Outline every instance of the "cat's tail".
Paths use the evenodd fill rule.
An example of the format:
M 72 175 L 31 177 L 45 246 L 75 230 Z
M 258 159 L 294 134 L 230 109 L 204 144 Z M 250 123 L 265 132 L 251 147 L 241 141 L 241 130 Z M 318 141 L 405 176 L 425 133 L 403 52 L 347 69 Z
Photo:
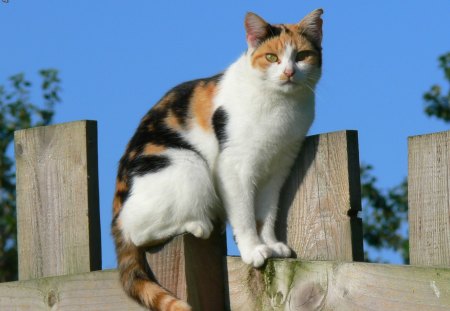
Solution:
M 113 227 L 113 233 L 115 240 L 117 252 L 117 256 L 121 282 L 125 292 L 132 298 L 142 305 L 154 311 L 192 311 L 191 307 L 186 303 L 172 295 L 171 293 L 159 285 L 156 281 L 151 279 L 145 270 L 145 253 L 143 249 L 138 247 L 131 242 L 124 239 L 122 233 L 116 228 Z

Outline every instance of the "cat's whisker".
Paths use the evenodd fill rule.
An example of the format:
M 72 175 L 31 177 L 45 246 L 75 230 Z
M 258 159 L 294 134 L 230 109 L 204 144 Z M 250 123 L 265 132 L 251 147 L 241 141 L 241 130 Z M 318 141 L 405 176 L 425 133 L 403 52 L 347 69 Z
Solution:
M 309 89 L 314 95 L 316 94 L 315 89 L 310 85 L 306 82 L 305 81 L 302 85 Z

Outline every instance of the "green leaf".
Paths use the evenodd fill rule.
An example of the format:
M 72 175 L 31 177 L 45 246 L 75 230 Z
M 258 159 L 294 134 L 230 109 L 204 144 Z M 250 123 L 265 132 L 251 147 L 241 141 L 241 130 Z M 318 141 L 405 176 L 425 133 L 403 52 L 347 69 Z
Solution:
M 444 75 L 449 85 L 446 95 L 444 95 L 443 88 L 439 85 L 433 85 L 430 90 L 423 95 L 423 98 L 425 102 L 425 106 L 424 111 L 428 116 L 436 117 L 441 120 L 445 122 L 450 122 L 450 52 L 442 55 L 438 58 L 439 66 L 444 72 Z

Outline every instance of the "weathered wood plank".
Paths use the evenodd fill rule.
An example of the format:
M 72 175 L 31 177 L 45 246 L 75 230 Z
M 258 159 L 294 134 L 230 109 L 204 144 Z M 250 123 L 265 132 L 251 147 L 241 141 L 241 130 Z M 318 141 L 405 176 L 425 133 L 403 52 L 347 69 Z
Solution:
M 283 189 L 280 200 L 280 209 L 277 226 L 277 234 L 281 240 L 286 241 L 296 254 L 297 258 L 311 260 L 363 260 L 362 228 L 360 219 L 357 215 L 361 208 L 358 146 L 357 131 L 343 131 L 307 137 L 303 145 L 301 152 Z
M 20 280 L 93 271 L 101 268 L 100 228 L 98 200 L 97 147 L 97 126 L 95 121 L 80 121 L 62 124 L 23 130 L 15 132 L 15 149 L 17 165 L 17 208 L 18 230 L 19 275 Z
M 226 282 L 226 273 L 224 268 L 226 252 L 226 243 L 225 234 L 216 230 L 208 240 L 198 239 L 189 234 L 178 236 L 168 243 L 157 248 L 149 249 L 147 256 L 151 271 L 160 284 L 168 289 L 180 298 L 190 303 L 194 310 L 225 310 L 228 303 L 225 290 Z M 0 310 L 69 310 L 73 311 L 106 310 L 144 310 L 125 295 L 119 282 L 117 271 L 110 270 L 79 274 L 0 284 Z
M 383 265 L 379 264 L 333 262 L 329 261 L 317 262 L 304 262 L 293 260 L 270 260 L 264 269 L 256 270 L 242 263 L 239 258 L 227 257 L 228 275 L 230 292 L 231 310 L 236 311 L 271 310 L 302 311 L 325 310 L 346 311 L 375 310 L 443 311 L 450 310 L 450 268 L 432 268 L 409 266 Z
M 432 266 L 450 266 L 450 131 L 426 135 L 409 137 L 409 161 L 408 194 L 410 234 L 410 260 L 412 264 Z
M 209 239 L 205 240 L 199 239 L 190 234 L 186 234 L 176 237 L 167 244 L 151 249 L 147 253 L 147 259 L 151 272 L 155 277 L 159 284 L 166 288 L 176 295 L 177 297 L 186 301 L 193 307 L 193 310 L 223 310 L 228 302 L 225 289 L 226 283 L 226 274 L 224 267 L 227 249 L 225 232 L 220 232 L 220 230 L 215 230 Z
M 64 276 L 44 278 L 33 280 L 4 283 L 0 284 L 0 310 L 17 311 L 39 311 L 44 310 L 48 311 L 53 310 L 76 311 L 139 310 L 147 310 L 142 308 L 126 296 L 121 287 L 118 280 L 118 273 L 114 270 L 96 271 L 95 272 Z
M 450 269 L 425 267 L 322 261 L 270 260 L 264 270 L 256 270 L 242 263 L 241 259 L 236 257 L 228 257 L 227 264 L 230 293 L 231 311 L 300 310 L 328 310 L 343 311 L 378 310 L 445 311 L 450 309 Z M 0 310 L 16 311 L 33 310 L 95 311 L 110 310 L 144 310 L 128 298 L 123 292 L 118 281 L 118 274 L 114 269 L 80 274 L 6 283 L 0 284 Z M 223 310 L 220 308 L 193 310 Z

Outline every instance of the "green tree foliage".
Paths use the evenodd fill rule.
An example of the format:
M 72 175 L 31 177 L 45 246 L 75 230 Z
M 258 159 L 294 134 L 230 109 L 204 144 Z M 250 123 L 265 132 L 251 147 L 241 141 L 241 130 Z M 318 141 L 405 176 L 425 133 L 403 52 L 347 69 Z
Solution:
M 445 78 L 449 84 L 449 86 L 447 89 L 447 94 L 443 91 L 441 86 L 436 84 L 431 87 L 429 91 L 424 94 L 423 97 L 425 101 L 425 112 L 427 115 L 436 117 L 446 122 L 450 122 L 450 51 L 438 58 L 439 63 L 439 67 L 444 71 Z
M 48 125 L 52 120 L 54 113 L 54 107 L 56 103 L 60 102 L 60 81 L 57 70 L 52 69 L 48 69 L 38 72 L 42 80 L 40 88 L 42 95 L 41 103 L 38 105 L 31 101 L 31 97 L 32 83 L 25 78 L 24 74 L 18 74 L 10 77 L 7 86 L 0 86 L 0 282 L 9 281 L 17 279 L 16 209 L 15 178 L 15 170 L 14 161 L 12 157 L 12 144 L 15 130 L 32 127 Z
M 363 212 L 362 214 L 364 231 L 363 236 L 367 246 L 377 249 L 390 249 L 400 253 L 405 263 L 409 263 L 409 241 L 405 226 L 407 223 L 408 207 L 407 196 L 407 183 L 406 178 L 401 184 L 386 191 L 381 190 L 376 186 L 377 178 L 371 173 L 373 168 L 369 165 L 361 165 L 361 176 Z M 379 259 L 370 257 L 366 250 L 365 255 L 366 261 L 379 261 Z

